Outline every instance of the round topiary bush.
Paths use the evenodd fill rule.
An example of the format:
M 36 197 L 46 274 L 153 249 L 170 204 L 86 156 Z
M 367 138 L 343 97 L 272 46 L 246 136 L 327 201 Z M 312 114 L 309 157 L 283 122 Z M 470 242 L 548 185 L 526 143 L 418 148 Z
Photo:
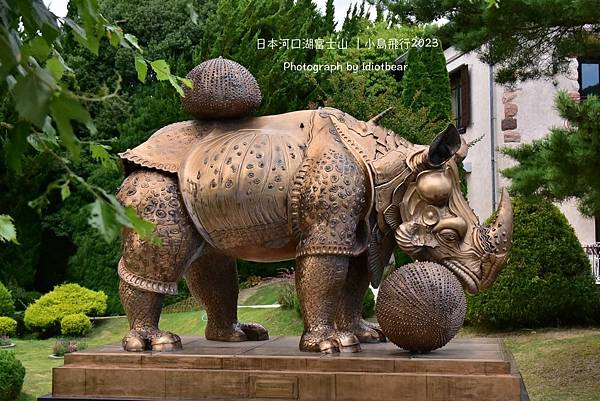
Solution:
M 10 292 L 1 282 L 0 284 L 0 316 L 12 316 L 15 311 L 14 306 L 14 302 Z
M 44 334 L 53 334 L 57 332 L 60 326 L 60 323 L 65 316 L 80 313 L 90 316 L 98 316 L 102 315 L 106 312 L 107 296 L 101 291 L 97 292 L 82 287 L 76 284 L 65 284 L 60 286 L 56 286 L 53 291 L 44 295 L 26 309 L 24 316 L 24 321 L 26 326 L 31 330 L 40 332 Z
M 92 324 L 90 320 L 86 315 L 82 313 L 66 315 L 61 321 L 61 334 L 65 336 L 74 337 L 81 337 L 85 336 L 90 333 L 92 328 Z
M 0 401 L 12 401 L 17 399 L 20 395 L 25 375 L 25 369 L 19 360 L 15 356 L 13 352 L 5 351 L 0 351 Z
M 17 330 L 17 321 L 9 317 L 0 317 L 0 336 L 6 336 L 11 337 L 15 335 Z
M 589 261 L 578 240 L 573 229 L 558 208 L 551 203 L 540 199 L 528 200 L 517 198 L 513 200 L 514 218 L 513 244 L 508 262 L 492 286 L 487 290 L 475 296 L 468 297 L 467 323 L 499 328 L 512 328 L 564 324 L 586 324 L 600 321 L 600 291 L 594 282 Z

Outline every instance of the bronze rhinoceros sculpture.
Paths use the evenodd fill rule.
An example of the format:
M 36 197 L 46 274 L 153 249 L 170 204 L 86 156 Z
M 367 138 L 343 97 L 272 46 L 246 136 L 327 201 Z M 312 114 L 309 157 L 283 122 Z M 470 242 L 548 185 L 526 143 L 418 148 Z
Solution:
M 360 351 L 360 342 L 386 341 L 379 328 L 361 318 L 362 298 L 370 282 L 378 287 L 384 269 L 396 245 L 415 259 L 438 262 L 452 271 L 468 292 L 475 293 L 489 286 L 501 269 L 510 247 L 512 232 L 512 210 L 508 196 L 504 192 L 494 223 L 483 227 L 461 194 L 456 161 L 466 155 L 467 146 L 452 125 L 439 135 L 429 147 L 412 144 L 372 120 L 364 123 L 336 109 L 324 108 L 276 115 L 224 121 L 191 121 L 172 124 L 156 132 L 147 142 L 121 154 L 129 173 L 117 194 L 123 205 L 133 205 L 141 216 L 154 223 L 160 246 L 141 239 L 133 230 L 125 229 L 123 255 L 119 263 L 120 295 L 132 329 L 122 342 L 127 351 L 180 349 L 181 343 L 178 335 L 159 330 L 158 325 L 164 295 L 177 292 L 177 281 L 184 276 L 193 295 L 205 306 L 208 318 L 205 334 L 208 340 L 235 341 L 268 339 L 267 330 L 258 324 L 237 321 L 238 282 L 235 259 L 264 262 L 296 259 L 296 284 L 305 325 L 300 342 L 300 350 L 332 352 L 341 350 Z

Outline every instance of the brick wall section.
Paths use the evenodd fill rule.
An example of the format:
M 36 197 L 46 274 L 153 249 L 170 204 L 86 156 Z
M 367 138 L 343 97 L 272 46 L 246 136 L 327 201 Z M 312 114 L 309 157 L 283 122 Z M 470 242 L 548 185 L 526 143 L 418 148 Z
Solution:
M 517 130 L 518 125 L 517 120 L 518 107 L 515 101 L 518 95 L 516 91 L 506 90 L 505 91 L 502 98 L 504 109 L 503 119 L 501 121 L 501 129 L 503 133 L 505 143 L 521 143 L 521 134 Z

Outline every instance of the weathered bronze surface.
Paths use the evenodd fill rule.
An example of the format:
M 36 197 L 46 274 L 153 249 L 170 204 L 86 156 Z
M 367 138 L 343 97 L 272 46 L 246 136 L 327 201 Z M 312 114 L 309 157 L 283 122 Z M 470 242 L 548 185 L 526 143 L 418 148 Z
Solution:
M 463 325 L 466 309 L 466 299 L 460 283 L 448 269 L 441 265 L 430 262 L 414 262 L 392 272 L 383 283 L 378 294 L 376 310 L 377 318 L 382 330 L 390 340 L 401 348 L 412 351 L 427 352 L 444 346 L 454 337 Z
M 237 284 L 235 258 L 258 261 L 297 259 L 296 282 L 306 329 L 300 341 L 301 351 L 360 351 L 359 342 L 377 342 L 386 339 L 379 328 L 360 318 L 360 301 L 369 283 L 378 286 L 395 245 L 417 259 L 434 261 L 450 269 L 469 292 L 475 293 L 489 286 L 504 262 L 510 246 L 512 231 L 512 212 L 508 196 L 504 196 L 492 227 L 482 227 L 460 192 L 456 159 L 466 156 L 466 148 L 455 128 L 450 126 L 429 147 L 412 144 L 376 124 L 376 118 L 364 123 L 336 109 L 326 108 L 269 116 L 222 121 L 178 123 L 161 129 L 148 142 L 122 154 L 131 172 L 117 194 L 124 205 L 133 205 L 143 217 L 155 223 L 161 246 L 141 241 L 134 232 L 126 230 L 124 252 L 120 264 L 123 303 L 133 329 L 124 340 L 125 350 L 166 350 L 181 347 L 178 336 L 157 329 L 163 295 L 173 292 L 177 281 L 185 275 L 194 294 L 205 304 L 208 316 L 207 337 L 214 340 L 233 341 L 268 338 L 264 327 L 236 321 Z

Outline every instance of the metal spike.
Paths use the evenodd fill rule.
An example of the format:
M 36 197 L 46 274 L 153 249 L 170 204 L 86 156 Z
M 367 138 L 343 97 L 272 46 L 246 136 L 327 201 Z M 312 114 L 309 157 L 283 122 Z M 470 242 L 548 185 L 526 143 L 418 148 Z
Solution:
M 394 107 L 389 107 L 380 113 L 368 120 L 370 121 L 367 122 L 375 124 L 388 113 L 394 109 Z

